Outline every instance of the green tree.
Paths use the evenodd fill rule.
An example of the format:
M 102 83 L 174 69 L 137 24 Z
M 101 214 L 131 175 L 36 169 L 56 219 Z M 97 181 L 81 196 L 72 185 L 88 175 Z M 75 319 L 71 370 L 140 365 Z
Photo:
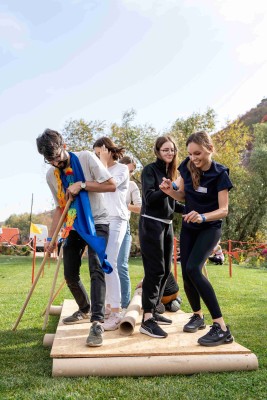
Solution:
M 213 136 L 213 140 L 216 150 L 215 157 L 216 161 L 228 167 L 230 171 L 230 177 L 233 183 L 234 188 L 230 191 L 229 200 L 229 213 L 223 224 L 223 238 L 225 239 L 240 240 L 240 231 L 239 227 L 242 219 L 247 210 L 247 192 L 249 173 L 244 164 L 244 156 L 246 153 L 246 147 L 251 138 L 248 129 L 240 120 L 236 120 L 235 122 L 229 123 L 227 127 Z
M 88 122 L 83 119 L 77 120 L 70 120 L 66 122 L 62 131 L 62 135 L 70 151 L 78 151 L 91 149 L 94 142 L 99 136 L 105 135 L 106 123 L 105 121 L 90 121 Z
M 146 124 L 142 125 L 138 125 L 134 124 L 134 120 L 136 116 L 135 110 L 131 109 L 132 110 L 125 111 L 122 116 L 122 120 L 121 124 L 111 124 L 111 136 L 115 143 L 125 148 L 127 154 L 132 156 L 138 163 L 139 167 L 143 167 L 154 159 L 154 145 L 157 135 L 155 128 L 150 125 Z
M 255 124 L 253 133 L 254 139 L 253 144 L 253 148 L 250 155 L 248 167 L 248 175 L 246 179 L 246 186 L 245 195 L 246 199 L 243 199 L 245 203 L 246 207 L 238 225 L 237 230 L 239 234 L 239 240 L 243 241 L 250 238 L 256 240 L 257 236 L 266 237 L 267 192 L 267 124 Z
M 187 156 L 186 142 L 188 138 L 192 133 L 203 130 L 209 133 L 213 132 L 215 128 L 216 121 L 215 120 L 216 115 L 214 110 L 212 108 L 208 108 L 206 112 L 202 114 L 200 113 L 194 113 L 187 118 L 178 118 L 173 124 L 170 129 L 167 133 L 171 134 L 175 139 L 178 145 L 179 159 L 182 160 Z

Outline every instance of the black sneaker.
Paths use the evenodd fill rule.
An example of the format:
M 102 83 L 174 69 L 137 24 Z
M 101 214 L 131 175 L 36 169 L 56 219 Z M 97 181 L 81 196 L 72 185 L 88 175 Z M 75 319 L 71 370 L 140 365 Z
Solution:
M 64 318 L 62 322 L 65 324 L 75 324 L 84 323 L 88 323 L 90 322 L 90 318 L 91 314 L 89 313 L 83 313 L 82 311 L 78 310 L 72 315 L 68 317 Z
M 188 332 L 193 333 L 197 331 L 198 330 L 205 329 L 206 326 L 204 320 L 204 314 L 202 319 L 199 314 L 192 314 L 194 315 L 190 317 L 190 321 L 185 325 L 184 324 L 183 330 L 184 332 Z
M 158 325 L 170 325 L 172 324 L 172 320 L 167 318 L 160 314 L 156 312 L 155 311 L 154 316 L 153 314 L 155 320 Z
M 140 332 L 141 333 L 142 333 L 155 338 L 165 338 L 169 335 L 159 327 L 154 318 L 151 318 L 147 320 L 146 321 L 142 320 L 141 326 L 139 330 Z
M 227 344 L 232 343 L 234 339 L 230 332 L 228 325 L 227 327 L 227 331 L 223 331 L 221 328 L 220 324 L 215 322 L 211 327 L 210 331 L 205 335 L 202 337 L 198 339 L 198 343 L 203 346 L 208 346 L 208 347 L 221 345 L 222 344 Z

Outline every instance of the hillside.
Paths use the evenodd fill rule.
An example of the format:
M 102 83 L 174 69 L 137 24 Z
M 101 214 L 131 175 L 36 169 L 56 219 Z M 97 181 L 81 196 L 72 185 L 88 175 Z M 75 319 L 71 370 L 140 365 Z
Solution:
M 252 128 L 252 125 L 257 123 L 261 122 L 264 116 L 267 115 L 267 98 L 263 98 L 261 102 L 254 108 L 244 114 L 240 119 L 244 124 L 250 128 Z

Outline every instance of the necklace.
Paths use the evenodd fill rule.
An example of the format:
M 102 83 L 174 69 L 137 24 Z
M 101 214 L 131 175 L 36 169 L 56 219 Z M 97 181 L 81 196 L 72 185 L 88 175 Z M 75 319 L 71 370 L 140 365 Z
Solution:
M 64 238 L 68 237 L 69 233 L 72 229 L 77 214 L 76 203 L 75 205 L 76 200 L 74 200 L 71 204 L 70 208 L 69 208 L 64 222 L 63 229 L 62 234 L 61 232 L 61 237 Z M 66 201 L 65 194 L 63 188 L 62 181 L 60 175 L 60 171 L 57 167 L 54 170 L 54 175 L 56 179 L 58 188 L 57 195 L 59 206 L 62 210 L 63 212 L 63 210 L 66 205 Z M 69 185 L 68 186 L 72 185 L 74 182 L 74 173 L 72 167 L 68 167 L 62 172 L 66 175 L 66 179 Z

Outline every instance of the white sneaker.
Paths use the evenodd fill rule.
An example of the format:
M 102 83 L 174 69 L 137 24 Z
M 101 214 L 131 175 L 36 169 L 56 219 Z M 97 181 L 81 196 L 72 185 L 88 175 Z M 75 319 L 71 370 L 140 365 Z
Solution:
M 118 329 L 120 323 L 122 318 L 120 314 L 120 313 L 111 312 L 109 318 L 104 321 L 103 326 L 105 331 L 112 331 Z
M 122 310 L 120 314 L 121 318 L 125 318 L 124 317 L 127 311 L 127 308 L 122 308 Z

